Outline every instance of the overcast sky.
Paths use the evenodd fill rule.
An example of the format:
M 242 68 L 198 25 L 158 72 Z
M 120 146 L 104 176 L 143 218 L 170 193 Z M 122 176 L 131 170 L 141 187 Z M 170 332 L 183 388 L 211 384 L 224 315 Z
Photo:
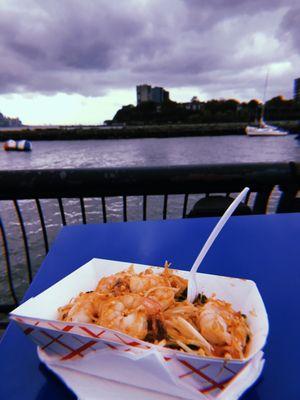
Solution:
M 19 116 L 25 124 L 96 124 L 113 117 L 119 106 L 136 102 L 135 85 L 142 83 L 162 86 L 169 90 L 171 99 L 177 101 L 188 101 L 196 94 L 201 100 L 225 98 L 236 98 L 241 101 L 257 98 L 262 99 L 266 74 L 269 69 L 268 98 L 281 94 L 288 98 L 293 97 L 293 80 L 300 75 L 300 2 L 296 0 L 50 0 L 0 0 L 0 112 L 10 116 Z

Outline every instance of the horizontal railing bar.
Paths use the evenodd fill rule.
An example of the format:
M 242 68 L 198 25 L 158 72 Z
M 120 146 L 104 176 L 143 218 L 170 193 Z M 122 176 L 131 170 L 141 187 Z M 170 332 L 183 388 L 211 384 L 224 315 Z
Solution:
M 300 163 L 254 163 L 248 164 L 200 165 L 161 167 L 138 167 L 124 168 L 82 169 L 32 170 L 0 171 L 0 200 L 43 198 L 61 197 L 66 198 L 81 197 L 83 193 L 85 197 L 150 195 L 191 193 L 209 193 L 214 192 L 218 193 L 237 192 L 247 185 L 254 192 L 261 190 L 266 186 L 292 183 L 300 181 Z

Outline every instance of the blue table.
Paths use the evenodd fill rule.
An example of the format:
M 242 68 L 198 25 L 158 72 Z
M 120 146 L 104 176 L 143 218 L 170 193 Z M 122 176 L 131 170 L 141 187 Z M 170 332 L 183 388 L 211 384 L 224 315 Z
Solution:
M 202 272 L 253 279 L 256 282 L 264 300 L 269 315 L 270 325 L 270 332 L 267 345 L 265 349 L 266 363 L 263 374 L 258 383 L 244 395 L 242 399 L 287 400 L 299 399 L 299 357 L 298 346 L 300 325 L 299 318 L 300 269 L 298 265 L 299 261 L 300 214 L 283 214 L 279 215 L 232 217 L 215 243 L 202 264 Z M 162 265 L 167 258 L 175 268 L 186 268 L 190 266 L 217 220 L 216 218 L 203 218 L 203 219 L 139 222 L 64 227 L 59 234 L 27 293 L 25 299 L 38 294 L 89 260 L 94 257 L 120 260 L 152 265 Z M 74 395 L 51 373 L 39 363 L 36 353 L 36 347 L 21 331 L 15 324 L 10 324 L 0 344 L 0 399 L 20 400 L 75 399 Z

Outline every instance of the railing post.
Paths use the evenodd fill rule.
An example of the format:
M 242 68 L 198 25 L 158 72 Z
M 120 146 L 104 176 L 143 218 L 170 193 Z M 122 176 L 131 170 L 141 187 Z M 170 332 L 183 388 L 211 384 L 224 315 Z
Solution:
M 273 189 L 273 185 L 272 187 L 265 188 L 257 193 L 255 199 L 253 207 L 253 214 L 265 214 L 267 210 L 268 203 L 271 193 Z
M 3 223 L 2 222 L 1 215 L 0 218 L 0 230 L 2 238 L 3 250 L 4 257 L 6 262 L 6 270 L 8 282 L 11 294 L 13 298 L 16 305 L 18 304 L 18 299 L 15 290 L 13 282 L 11 267 L 9 251 L 7 239 Z

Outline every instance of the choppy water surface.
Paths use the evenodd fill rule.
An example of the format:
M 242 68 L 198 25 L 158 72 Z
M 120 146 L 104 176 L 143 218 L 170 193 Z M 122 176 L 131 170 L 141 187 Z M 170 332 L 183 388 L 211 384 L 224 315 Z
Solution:
M 252 162 L 300 161 L 300 145 L 292 135 L 285 137 L 261 138 L 241 136 L 205 137 L 157 139 L 63 141 L 53 141 L 33 142 L 33 151 L 29 153 L 5 152 L 0 149 L 0 170 L 15 169 L 75 168 L 79 167 L 83 168 L 123 166 L 153 166 L 164 165 L 209 164 Z M 22 245 L 22 238 L 17 219 L 16 213 L 11 202 L 0 202 L 0 213 L 7 231 L 14 277 L 17 292 L 20 297 L 23 293 L 27 277 L 25 265 L 25 254 Z M 34 271 L 39 267 L 45 253 L 41 236 L 41 228 L 36 208 L 34 201 L 21 201 L 20 203 L 25 222 L 26 230 L 29 241 L 32 266 Z M 42 200 L 42 206 L 45 216 L 50 244 L 60 227 L 61 223 L 58 205 L 55 200 Z M 82 223 L 79 203 L 76 199 L 64 200 L 64 205 L 68 224 Z M 88 223 L 95 223 L 103 220 L 99 199 L 85 199 Z M 133 197 L 128 199 L 128 220 L 142 219 L 142 199 L 138 197 Z M 112 222 L 121 220 L 122 212 L 122 204 L 120 199 L 108 199 L 108 220 Z M 148 219 L 161 218 L 163 203 L 161 198 L 153 196 L 149 198 L 148 207 Z M 183 196 L 171 196 L 168 204 L 169 208 L 168 218 L 177 218 L 181 216 L 183 200 Z M 0 301 L 9 293 L 5 275 L 5 267 L 3 257 L 0 253 Z M 190 207 L 199 197 L 195 196 L 190 199 Z M 275 193 L 272 201 L 277 201 Z
M 133 166 L 137 165 L 144 166 L 220 163 L 289 161 L 299 159 L 300 146 L 292 135 L 285 137 L 256 137 L 236 136 L 202 137 L 159 139 L 106 140 L 68 141 L 57 141 L 33 142 L 33 151 L 30 153 L 0 152 L 0 169 L 24 169 L 47 168 L 71 168 L 82 167 L 87 168 L 117 166 Z

